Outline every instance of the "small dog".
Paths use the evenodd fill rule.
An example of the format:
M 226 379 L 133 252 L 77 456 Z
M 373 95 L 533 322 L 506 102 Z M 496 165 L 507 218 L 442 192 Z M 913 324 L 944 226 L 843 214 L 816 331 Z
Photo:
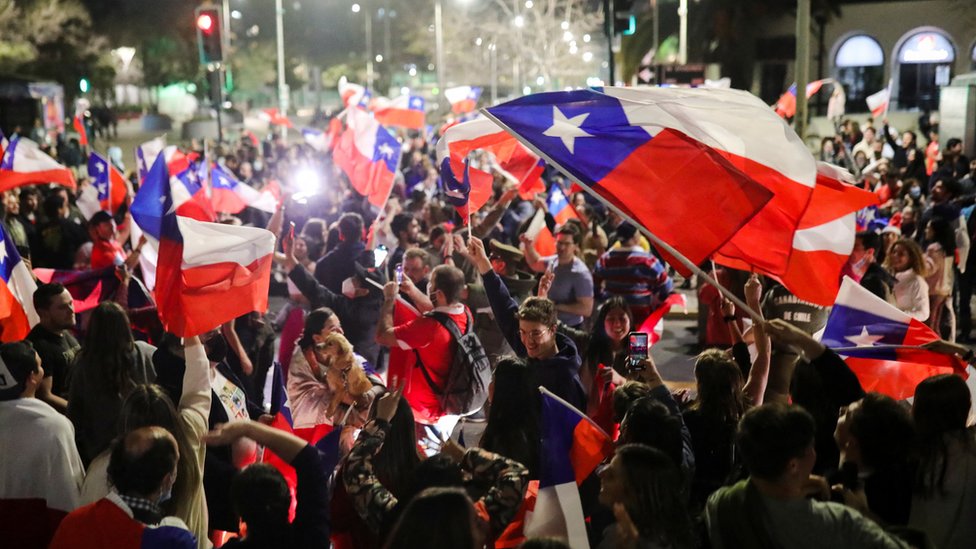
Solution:
M 373 387 L 363 369 L 355 360 L 352 347 L 348 341 L 342 334 L 332 333 L 327 336 L 324 342 L 316 345 L 317 355 L 320 359 L 325 359 L 321 363 L 326 369 L 326 381 L 333 395 L 327 410 L 330 417 L 334 415 L 340 403 L 354 404 L 354 400 L 369 391 Z

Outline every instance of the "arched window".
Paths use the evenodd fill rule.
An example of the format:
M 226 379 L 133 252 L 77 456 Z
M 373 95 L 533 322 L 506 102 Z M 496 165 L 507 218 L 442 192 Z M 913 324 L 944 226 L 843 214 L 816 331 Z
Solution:
M 852 34 L 841 40 L 835 48 L 834 63 L 836 74 L 836 78 L 844 88 L 846 96 L 846 112 L 867 112 L 866 97 L 884 87 L 884 52 L 877 40 L 867 34 Z
M 934 110 L 938 108 L 940 88 L 949 84 L 952 76 L 952 66 L 956 57 L 956 49 L 948 35 L 939 29 L 932 28 L 914 30 L 901 40 L 896 53 L 898 77 L 898 106 L 903 109 Z

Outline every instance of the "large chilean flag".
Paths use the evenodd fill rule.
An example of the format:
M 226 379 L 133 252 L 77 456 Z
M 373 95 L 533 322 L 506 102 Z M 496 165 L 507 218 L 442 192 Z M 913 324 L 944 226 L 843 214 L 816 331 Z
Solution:
M 187 337 L 201 334 L 248 312 L 266 310 L 274 240 L 274 235 L 267 230 L 249 227 L 240 227 L 199 221 L 178 214 L 171 188 L 171 180 L 164 156 L 159 154 L 132 205 L 132 217 L 158 250 L 155 293 L 160 318 L 165 328 L 176 335 Z
M 4 228 L 0 225 L 0 342 L 8 342 L 21 340 L 25 338 L 33 325 L 38 322 L 38 317 L 34 309 L 32 298 L 36 285 L 30 271 L 22 260 L 14 243 Z
M 72 189 L 76 189 L 76 183 L 71 170 L 62 165 L 40 149 L 36 143 L 26 138 L 18 137 L 11 140 L 4 150 L 2 160 L 0 160 L 0 193 L 15 187 L 29 185 L 55 183 Z
M 483 111 L 573 180 L 602 197 L 697 264 L 741 237 L 762 244 L 763 263 L 772 273 L 784 270 L 792 248 L 793 233 L 813 190 L 817 170 L 812 155 L 792 130 L 759 99 L 743 91 L 723 89 L 633 88 L 605 88 L 529 95 Z
M 346 115 L 347 128 L 342 134 L 333 150 L 333 160 L 347 176 L 355 190 L 368 198 L 369 203 L 380 208 L 386 203 L 392 189 L 394 177 L 400 160 L 401 144 L 366 111 L 359 109 L 349 109 Z

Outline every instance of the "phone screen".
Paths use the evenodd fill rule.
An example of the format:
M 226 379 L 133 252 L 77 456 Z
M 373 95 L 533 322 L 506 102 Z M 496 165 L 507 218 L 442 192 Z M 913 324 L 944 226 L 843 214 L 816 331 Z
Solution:
M 641 332 L 632 332 L 628 335 L 629 341 L 629 355 L 632 360 L 645 359 L 648 357 L 648 334 Z
M 402 263 L 398 263 L 395 268 L 395 280 L 397 284 L 401 284 L 403 281 L 403 267 Z
M 388 252 L 386 246 L 381 245 L 376 247 L 373 251 L 374 255 L 374 267 L 379 268 L 383 264 L 386 259 Z

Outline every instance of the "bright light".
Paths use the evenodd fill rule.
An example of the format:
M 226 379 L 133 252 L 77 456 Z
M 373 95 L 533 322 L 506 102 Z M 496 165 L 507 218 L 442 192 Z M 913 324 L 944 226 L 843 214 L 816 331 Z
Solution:
M 205 13 L 200 15 L 197 19 L 197 27 L 201 30 L 206 32 L 211 30 L 213 26 L 214 22 L 213 18 L 208 14 Z
M 578 48 L 574 45 L 569 48 L 569 53 L 573 55 L 577 54 L 578 50 Z
M 360 4 L 356 3 L 354 3 L 351 7 L 352 12 L 354 13 L 358 13 L 360 12 L 361 8 Z
M 524 18 L 522 15 L 518 15 L 514 18 L 513 23 L 515 26 L 520 28 L 524 26 L 525 20 L 524 22 Z
M 584 62 L 588 62 L 592 61 L 593 57 L 593 53 L 588 51 L 583 53 L 582 58 Z
M 569 22 L 567 21 L 562 21 L 560 25 L 560 28 L 563 30 L 568 30 L 569 28 Z
M 475 41 L 475 45 L 480 46 L 482 45 L 483 41 L 481 37 L 477 37 Z
M 589 42 L 591 41 L 591 36 L 588 34 L 584 34 L 583 37 L 583 41 L 588 43 Z
M 530 86 L 524 86 L 522 91 L 523 93 L 523 95 L 528 95 L 532 93 L 532 91 Z
M 321 191 L 321 182 L 319 174 L 310 168 L 305 167 L 300 169 L 295 173 L 293 181 L 294 188 L 298 188 L 298 192 L 292 197 L 298 200 L 317 194 Z
M 569 86 L 568 86 L 564 88 L 564 91 L 570 92 L 568 91 L 573 91 L 573 88 Z
M 405 87 L 401 87 L 400 92 L 401 95 L 409 95 L 410 91 L 409 87 L 403 86 Z
M 87 93 L 90 89 L 90 83 L 87 78 L 82 77 L 79 81 L 79 90 L 83 93 Z
M 578 45 L 576 41 L 575 40 L 571 40 L 569 45 L 570 45 L 571 48 L 576 48 Z
M 534 5 L 533 1 L 531 0 L 526 0 L 524 4 L 525 8 L 528 9 L 532 9 Z
M 381 63 L 383 60 L 384 59 L 382 54 L 378 54 L 375 56 L 375 60 L 377 63 Z
M 593 77 L 587 78 L 586 83 L 588 87 L 602 87 L 605 83 L 598 77 Z
M 232 10 L 231 13 L 231 17 L 238 20 L 242 18 L 242 14 L 243 13 L 238 10 Z
M 415 67 L 411 67 L 408 72 L 408 74 L 412 77 L 416 76 L 417 74 L 417 70 Z
M 536 84 L 539 86 L 543 86 L 545 83 L 545 78 L 542 76 L 538 76 L 536 79 Z
M 572 32 L 568 31 L 565 31 L 562 38 L 564 42 L 565 41 L 568 42 L 573 40 L 573 36 Z
M 427 67 L 428 71 L 432 71 L 435 70 L 435 66 L 433 63 L 429 63 Z

